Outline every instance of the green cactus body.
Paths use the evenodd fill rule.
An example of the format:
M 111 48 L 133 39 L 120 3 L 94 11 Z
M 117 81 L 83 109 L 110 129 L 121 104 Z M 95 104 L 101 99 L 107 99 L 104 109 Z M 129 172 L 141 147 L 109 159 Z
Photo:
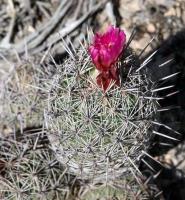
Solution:
M 49 149 L 44 138 L 37 135 L 36 137 L 32 136 L 23 140 L 19 142 L 12 140 L 0 140 L 0 152 L 1 156 L 0 163 L 0 191 L 1 189 L 0 199 L 7 200 L 37 200 L 60 199 L 64 199 L 64 195 L 68 190 L 65 177 L 65 170 L 60 165 L 60 163 L 56 162 L 55 157 Z
M 42 95 L 40 90 L 39 92 L 39 84 L 41 73 L 38 69 L 38 65 L 34 63 L 27 61 L 23 61 L 20 63 L 8 74 L 6 79 L 1 81 L 4 86 L 0 92 L 0 101 L 1 99 L 0 107 L 2 110 L 0 117 L 1 126 L 0 129 L 4 136 L 8 136 L 4 133 L 4 127 L 8 128 L 10 133 L 19 131 L 19 132 L 23 133 L 23 129 L 30 127 L 36 127 L 42 125 L 43 115 L 43 111 L 41 97 Z
M 111 85 L 105 94 L 97 85 L 93 75 L 93 66 L 85 49 L 79 49 L 76 55 L 75 59 L 69 58 L 61 65 L 56 67 L 58 68 L 56 74 L 51 82 L 48 98 L 48 110 L 45 116 L 46 121 L 46 125 L 49 131 L 48 134 L 52 147 L 56 151 L 57 159 L 63 164 L 68 167 L 70 172 L 81 179 L 104 182 L 113 180 L 117 177 L 128 176 L 133 170 L 138 172 L 139 159 L 142 154 L 142 151 L 147 149 L 148 145 L 150 121 L 152 116 L 156 109 L 156 101 L 151 92 L 152 85 L 145 75 L 135 70 L 130 61 L 130 55 L 117 63 L 120 69 L 127 67 L 127 77 L 122 82 L 122 87 Z
M 151 127 L 153 115 L 158 107 L 154 92 L 155 86 L 144 73 L 140 73 L 139 69 L 144 64 L 135 66 L 136 62 L 134 56 L 131 52 L 127 52 L 127 55 L 119 60 L 117 64 L 122 75 L 121 79 L 122 81 L 121 87 L 115 86 L 113 82 L 108 91 L 103 92 L 96 82 L 97 71 L 94 68 L 85 48 L 81 48 L 75 52 L 75 56 L 67 59 L 60 65 L 46 65 L 39 69 L 34 65 L 29 64 L 20 66 L 10 74 L 10 79 L 7 79 L 0 94 L 2 100 L 1 125 L 7 125 L 12 129 L 8 135 L 2 135 L 0 142 L 0 170 L 1 176 L 0 180 L 2 193 L 0 198 L 7 199 L 31 199 L 75 199 L 79 197 L 83 199 L 103 198 L 107 196 L 117 197 L 131 199 L 135 198 L 144 199 L 148 198 L 150 188 L 146 188 L 138 168 L 141 159 L 146 163 L 144 159 L 139 158 L 146 153 L 152 135 L 149 129 Z M 47 134 L 45 127 L 41 127 L 43 118 L 47 129 Z M 18 112 L 22 117 L 22 122 L 17 116 Z M 116 189 L 111 193 L 112 187 Z M 119 195 L 118 187 L 121 190 Z

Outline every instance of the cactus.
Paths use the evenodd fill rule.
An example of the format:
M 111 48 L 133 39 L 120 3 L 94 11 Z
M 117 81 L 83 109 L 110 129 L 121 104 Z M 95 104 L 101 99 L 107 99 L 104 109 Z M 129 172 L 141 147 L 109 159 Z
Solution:
M 158 192 L 157 188 L 153 185 L 146 185 L 142 183 L 142 181 L 139 183 L 132 177 L 129 181 L 124 183 L 124 181 L 119 182 L 109 185 L 105 185 L 105 184 L 94 187 L 93 188 L 86 191 L 84 193 L 81 198 L 83 200 L 106 200 L 123 199 L 130 200 L 137 199 L 141 200 L 152 199 L 161 199 L 162 200 L 162 197 Z
M 39 80 L 40 73 L 38 69 L 38 65 L 33 61 L 23 60 L 19 63 L 15 64 L 12 70 L 8 73 L 7 78 L 2 79 L 2 84 L 4 85 L 0 93 L 1 103 L 1 107 L 2 111 L 0 115 L 1 125 L 1 129 L 8 126 L 9 132 L 16 132 L 17 130 L 21 130 L 21 134 L 23 133 L 23 129 L 29 127 L 36 127 L 42 125 L 42 118 L 43 114 L 42 109 L 41 93 L 38 88 L 40 79 Z
M 151 132 L 153 124 L 157 126 L 164 126 L 154 120 L 159 106 L 157 92 L 171 87 L 157 88 L 157 83 L 151 81 L 145 68 L 151 59 L 155 52 L 143 62 L 128 48 L 129 41 L 116 62 L 119 78 L 111 80 L 107 87 L 102 87 L 97 80 L 97 72 L 88 52 L 89 43 L 82 45 L 77 49 L 65 47 L 70 56 L 61 64 L 49 64 L 40 68 L 35 63 L 27 61 L 19 66 L 10 74 L 10 78 L 4 81 L 4 86 L 1 92 L 2 105 L 1 124 L 11 127 L 14 138 L 10 140 L 5 137 L 0 141 L 0 152 L 1 158 L 0 163 L 2 199 L 74 199 L 78 196 L 83 199 L 91 198 L 91 193 L 84 194 L 92 187 L 97 185 L 98 189 L 94 191 L 100 195 L 96 198 L 106 196 L 107 191 L 112 191 L 111 187 L 119 188 L 131 199 L 135 198 L 144 199 L 149 198 L 145 187 L 141 189 L 141 185 L 138 181 L 141 174 L 139 167 L 141 161 L 149 165 L 143 157 L 145 155 L 151 158 L 147 151 L 150 145 L 150 141 L 154 134 L 173 140 L 176 138 L 160 133 L 157 129 Z M 39 134 L 27 133 L 26 128 L 31 126 L 38 127 L 44 126 Z M 41 137 L 47 128 L 47 136 L 49 140 L 43 145 L 45 138 Z M 99 193 L 99 185 L 103 186 L 103 195 Z M 176 75 L 172 75 L 162 78 L 165 80 Z M 121 83 L 114 83 L 119 79 Z M 172 129 L 166 125 L 165 129 Z M 28 138 L 32 134 L 35 137 Z
M 83 180 L 90 180 L 93 182 L 109 182 L 123 176 L 125 180 L 130 178 L 132 173 L 140 173 L 138 167 L 140 163 L 140 158 L 147 149 L 149 145 L 149 140 L 152 134 L 147 130 L 151 127 L 153 116 L 157 109 L 157 99 L 154 92 L 155 84 L 152 83 L 144 72 L 143 68 L 147 63 L 150 58 L 140 64 L 135 55 L 126 47 L 120 58 L 116 64 L 119 69 L 119 73 L 121 81 L 121 86 L 116 86 L 113 81 L 109 86 L 106 92 L 102 91 L 95 79 L 96 73 L 87 50 L 89 44 L 83 46 L 77 50 L 71 51 L 67 48 L 71 56 L 62 65 L 56 65 L 56 73 L 50 83 L 48 95 L 48 108 L 45 114 L 45 122 L 48 129 L 48 137 L 59 161 L 68 168 L 70 173 Z
M 57 161 L 54 152 L 49 148 L 50 144 L 47 138 L 45 131 L 39 131 L 35 129 L 24 132 L 24 136 L 20 137 L 18 141 L 14 140 L 12 135 L 6 138 L 0 140 L 0 153 L 1 157 L 0 162 L 0 192 L 1 190 L 0 198 L 4 200 L 51 200 L 49 199 L 58 200 L 75 200 L 79 199 L 83 200 L 98 199 L 116 199 L 114 198 L 123 199 L 150 199 L 158 196 L 158 191 L 156 187 L 152 185 L 148 186 L 140 177 L 135 178 L 134 176 L 130 176 L 129 180 L 121 179 L 115 181 L 108 184 L 100 184 L 99 182 L 92 184 L 92 182 L 78 179 L 74 176 L 68 173 L 68 169 L 64 167 L 61 163 Z
M 2 140 L 0 140 L 0 153 L 1 157 L 0 162 L 0 184 L 1 198 L 4 200 L 23 200 L 56 199 L 64 199 L 64 198 L 68 191 L 68 180 L 65 169 L 61 167 L 60 163 L 57 162 L 55 158 L 51 151 L 48 147 L 48 142 L 46 137 L 44 133 L 38 133 L 36 134 L 32 134 L 28 137 L 23 138 L 19 141 L 16 141 L 10 138 Z
M 39 60 L 30 56 L 26 59 L 20 57 L 18 62 L 16 61 L 12 64 L 11 69 L 5 76 L 1 78 L 0 87 L 1 85 L 0 96 L 0 135 L 7 137 L 10 133 L 14 133 L 14 134 L 18 133 L 22 135 L 24 131 L 24 129 L 36 127 L 40 128 L 43 124 L 43 111 L 45 106 L 45 101 L 46 97 L 44 92 L 42 89 L 42 83 L 47 79 L 52 76 L 53 72 L 53 68 L 51 66 L 49 69 L 45 66 L 41 67 L 41 61 L 45 60 L 42 58 Z

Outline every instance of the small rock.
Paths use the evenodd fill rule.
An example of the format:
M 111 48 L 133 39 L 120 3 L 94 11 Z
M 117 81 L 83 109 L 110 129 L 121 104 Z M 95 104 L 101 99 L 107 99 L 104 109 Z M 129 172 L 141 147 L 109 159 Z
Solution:
M 147 31 L 150 33 L 154 33 L 156 30 L 154 24 L 150 23 L 147 25 Z

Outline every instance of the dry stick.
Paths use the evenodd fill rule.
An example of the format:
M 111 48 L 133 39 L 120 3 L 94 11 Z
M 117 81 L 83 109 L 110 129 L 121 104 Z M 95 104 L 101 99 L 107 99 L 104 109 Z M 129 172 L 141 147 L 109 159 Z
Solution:
M 79 19 L 75 21 L 68 27 L 64 28 L 65 29 L 58 31 L 60 32 L 56 34 L 52 34 L 47 43 L 46 42 L 46 46 L 42 44 L 42 46 L 40 45 L 50 33 L 53 29 L 53 27 L 57 25 L 61 19 L 63 15 L 65 15 L 70 6 L 72 2 L 72 0 L 67 3 L 67 6 L 66 3 L 69 0 L 66 0 L 61 3 L 59 7 L 50 21 L 51 22 L 46 23 L 41 29 L 36 32 L 33 33 L 27 37 L 19 43 L 13 46 L 13 50 L 14 48 L 19 54 L 24 53 L 24 49 L 25 43 L 26 42 L 29 51 L 32 47 L 33 52 L 29 52 L 33 54 L 34 54 L 39 52 L 46 48 L 53 46 L 56 43 L 62 39 L 58 36 L 65 37 L 72 32 L 80 25 L 85 21 L 93 14 L 99 10 L 105 3 L 106 2 L 105 0 L 95 6 L 89 11 Z M 4 54 L 9 53 L 8 50 L 11 51 L 10 46 L 6 53 L 5 51 Z M 62 7 L 65 6 L 67 7 Z M 51 29 L 50 27 L 51 24 Z
M 45 45 L 43 43 L 42 46 L 39 46 L 34 49 L 32 49 L 31 53 L 33 54 L 37 54 L 39 52 L 43 51 L 45 49 L 50 48 L 55 44 L 61 40 L 65 37 L 72 32 L 74 32 L 75 29 L 84 22 L 96 12 L 100 9 L 102 8 L 102 7 L 105 3 L 105 1 L 102 1 L 102 2 L 95 6 L 89 11 L 79 19 L 71 23 L 71 25 L 67 26 L 68 27 L 62 29 L 57 33 L 52 34 L 48 40 Z M 66 51 L 62 51 L 63 54 Z
M 56 19 L 61 19 L 61 17 L 60 17 L 63 13 L 63 15 L 67 14 L 63 12 L 66 10 L 64 8 L 65 4 L 69 1 L 68 0 L 63 0 L 65 1 L 62 1 L 60 5 L 51 19 L 48 23 L 44 24 L 44 26 L 43 26 L 37 31 L 29 35 L 19 42 L 19 43 L 12 46 L 7 46 L 7 51 L 9 50 L 10 51 L 11 49 L 12 48 L 18 52 L 16 53 L 22 53 L 24 52 L 25 42 L 28 44 L 37 39 L 38 36 L 40 40 L 40 36 L 39 35 L 46 30 L 46 32 L 48 32 L 47 29 L 51 27 L 53 24 L 53 26 L 57 24 L 59 21 L 56 22 Z M 10 52 L 6 52 L 3 51 L 4 54 L 8 53 Z M 71 3 L 72 1 L 72 0 L 70 1 Z
M 82 5 L 83 7 L 84 0 L 79 0 L 78 4 L 76 8 L 72 17 L 72 19 L 71 17 L 69 21 L 73 21 L 77 19 L 81 11 Z
M 16 13 L 13 2 L 12 0 L 9 0 L 8 3 L 10 6 L 11 10 L 12 14 L 11 12 L 12 17 L 10 22 L 9 29 L 6 35 L 3 39 L 0 45 L 1 49 L 2 48 L 8 49 L 10 46 L 11 45 L 10 42 L 12 36 L 15 23 L 16 17 Z
M 82 16 L 82 17 L 75 21 L 65 28 L 62 29 L 57 33 L 52 34 L 50 38 L 48 38 L 48 41 L 45 47 L 42 48 L 45 49 L 43 48 L 48 48 L 52 46 L 53 46 L 53 45 L 61 40 L 76 29 L 79 26 L 84 22 L 90 17 L 91 17 L 91 15 L 98 11 L 103 5 L 104 7 L 105 1 L 102 1 L 102 2 L 93 7 L 92 9 Z
M 48 3 L 46 3 L 38 1 L 36 3 L 41 11 L 48 20 L 49 20 L 51 16 L 48 12 L 47 9 L 49 9 L 51 5 Z
M 4 14 L 5 15 L 6 15 L 6 11 L 3 9 L 4 10 L 0 10 L 0 18 L 2 18 Z
M 52 31 L 60 21 L 65 15 L 72 4 L 72 0 L 70 0 L 65 7 L 63 7 L 65 4 L 66 3 L 62 2 L 57 10 L 49 22 L 44 25 L 44 29 L 40 31 L 33 35 L 35 39 L 31 41 L 26 40 L 28 50 L 31 49 L 35 48 L 45 40 L 46 38 Z M 15 45 L 15 49 L 20 53 L 23 53 L 24 49 L 24 43 L 18 44 L 20 46 L 16 47 Z M 32 37 L 29 38 L 32 39 Z
M 105 9 L 108 17 L 109 18 L 112 25 L 116 25 L 116 18 L 114 14 L 113 7 L 113 6 L 112 2 L 108 2 L 106 5 Z
M 25 10 L 29 10 L 27 11 L 31 10 L 31 0 L 25 0 L 21 2 Z

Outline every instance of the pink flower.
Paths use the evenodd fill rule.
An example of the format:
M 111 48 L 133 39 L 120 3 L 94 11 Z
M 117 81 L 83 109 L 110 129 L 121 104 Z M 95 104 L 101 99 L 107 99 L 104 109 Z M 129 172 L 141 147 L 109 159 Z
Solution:
M 115 68 L 111 68 L 111 70 L 105 71 L 101 73 L 99 73 L 99 74 L 96 78 L 97 84 L 104 89 L 102 90 L 105 91 L 106 91 L 109 86 L 111 82 L 113 82 L 117 85 L 119 86 L 120 82 L 119 81 L 118 70 Z
M 95 36 L 93 44 L 89 46 L 89 53 L 94 64 L 99 71 L 106 71 L 110 69 L 111 65 L 115 64 L 115 63 L 123 50 L 126 41 L 126 37 L 125 33 L 118 28 L 114 28 L 113 26 L 110 26 L 107 31 L 106 33 L 102 34 L 102 35 L 97 33 Z
M 108 87 L 109 85 L 113 80 L 118 86 L 119 84 L 119 77 L 118 70 L 116 64 L 117 61 L 125 46 L 126 38 L 126 37 L 125 33 L 118 28 L 114 28 L 113 26 L 110 26 L 105 34 L 96 34 L 94 39 L 93 44 L 91 44 L 88 50 L 91 57 L 92 61 L 99 72 L 99 74 L 96 79 L 98 86 L 103 87 L 104 92 Z

